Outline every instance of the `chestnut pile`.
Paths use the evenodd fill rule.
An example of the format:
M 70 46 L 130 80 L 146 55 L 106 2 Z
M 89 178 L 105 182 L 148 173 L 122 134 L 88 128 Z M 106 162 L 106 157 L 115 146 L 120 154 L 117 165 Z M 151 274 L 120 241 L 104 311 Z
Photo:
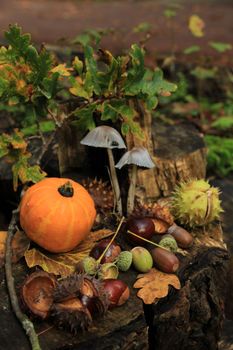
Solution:
M 52 274 L 40 270 L 29 275 L 25 280 L 21 288 L 21 295 L 22 307 L 32 315 L 42 319 L 53 319 L 54 323 L 63 328 L 69 329 L 75 334 L 80 330 L 87 330 L 92 323 L 94 318 L 104 315 L 108 309 L 124 304 L 129 297 L 130 292 L 128 287 L 123 281 L 114 279 L 106 279 L 102 281 L 84 274 L 74 273 L 67 277 L 62 279 L 58 279 Z

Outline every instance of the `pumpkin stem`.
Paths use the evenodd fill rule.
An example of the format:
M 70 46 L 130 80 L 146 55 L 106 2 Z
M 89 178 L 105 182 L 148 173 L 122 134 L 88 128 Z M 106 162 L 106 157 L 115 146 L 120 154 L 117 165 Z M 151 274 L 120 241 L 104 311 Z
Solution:
M 58 191 L 62 196 L 67 197 L 72 197 L 74 193 L 74 191 L 72 185 L 70 181 L 67 181 L 67 182 L 58 188 Z

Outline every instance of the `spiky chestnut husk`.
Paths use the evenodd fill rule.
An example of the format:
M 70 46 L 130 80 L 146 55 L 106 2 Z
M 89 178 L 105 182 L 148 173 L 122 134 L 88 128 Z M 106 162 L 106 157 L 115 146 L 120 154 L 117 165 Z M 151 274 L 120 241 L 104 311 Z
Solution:
M 111 187 L 107 182 L 103 182 L 102 179 L 98 180 L 95 178 L 94 180 L 89 178 L 88 178 L 84 180 L 83 180 L 82 184 L 90 194 L 94 201 L 96 206 L 97 212 L 103 212 L 112 211 L 112 210 L 114 206 L 114 197 L 113 192 Z
M 54 304 L 51 311 L 51 315 L 58 327 L 62 328 L 69 329 L 72 333 L 77 334 L 78 331 L 83 330 L 87 330 L 92 322 L 92 317 L 87 307 L 83 304 L 79 298 L 76 297 L 71 299 L 59 302 Z
M 168 206 L 163 206 L 155 202 L 147 203 L 145 203 L 137 201 L 134 210 L 132 214 L 133 217 L 137 217 L 139 218 L 144 217 L 148 217 L 153 219 L 157 219 L 163 221 L 167 223 L 168 227 L 172 225 L 174 221 L 173 215 L 172 215 Z
M 56 287 L 56 279 L 54 275 L 43 271 L 37 271 L 32 273 L 26 278 L 21 287 L 20 294 L 21 299 L 22 307 L 32 315 L 37 316 L 43 319 L 48 318 L 54 299 L 53 294 Z
M 202 180 L 192 180 L 188 182 L 183 182 L 178 185 L 175 190 L 173 194 L 172 203 L 172 210 L 175 217 L 181 224 L 186 225 L 190 227 L 199 226 L 203 226 L 208 224 L 215 220 L 219 219 L 219 214 L 223 211 L 221 207 L 221 202 L 219 198 L 219 188 L 211 187 L 208 181 Z
M 52 308 L 51 314 L 56 324 L 60 327 L 71 330 L 75 334 L 80 330 L 86 330 L 92 322 L 92 318 L 99 315 L 103 315 L 107 311 L 109 303 L 106 293 L 103 288 L 102 284 L 96 279 L 83 274 L 77 274 L 75 273 L 59 281 L 55 293 L 55 302 Z
M 71 299 L 75 297 L 80 295 L 80 289 L 82 288 L 84 281 L 84 274 L 83 274 L 74 273 L 69 276 L 66 277 L 59 280 L 54 291 L 54 300 L 55 302 L 59 302 L 64 300 Z
M 133 257 L 132 252 L 128 251 L 122 251 L 119 255 L 117 259 L 116 264 L 119 270 L 124 272 L 128 270 L 129 270 L 130 266 L 131 266 Z
M 165 248 L 170 249 L 168 250 L 174 253 L 177 252 L 178 246 L 178 245 L 175 239 L 172 235 L 166 234 L 168 235 L 164 235 L 162 239 L 159 241 L 159 245 Z

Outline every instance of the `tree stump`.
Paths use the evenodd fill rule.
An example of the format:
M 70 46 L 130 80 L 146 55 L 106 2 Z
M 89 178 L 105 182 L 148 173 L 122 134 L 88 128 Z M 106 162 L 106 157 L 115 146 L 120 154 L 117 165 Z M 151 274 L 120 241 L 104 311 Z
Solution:
M 181 266 L 178 272 L 182 287 L 180 291 L 176 292 L 174 290 L 165 298 L 153 305 L 144 305 L 145 316 L 149 327 L 148 336 L 150 350 L 167 350 L 171 349 L 178 350 L 217 350 L 224 316 L 224 304 L 227 281 L 228 260 L 229 256 L 221 237 L 221 233 L 216 226 L 211 239 L 207 233 L 201 238 L 197 238 L 194 246 L 186 256 L 180 256 Z
M 127 143 L 129 150 L 135 146 L 143 146 L 147 148 L 155 164 L 154 169 L 139 169 L 137 177 L 137 196 L 147 199 L 153 200 L 165 196 L 169 196 L 179 181 L 186 181 L 192 178 L 200 179 L 205 178 L 206 172 L 206 149 L 203 138 L 196 128 L 192 124 L 188 123 L 177 124 L 171 125 L 165 124 L 156 119 L 153 120 L 150 113 L 143 111 L 138 118 L 138 121 L 144 131 L 145 137 L 143 141 L 134 134 L 127 135 Z

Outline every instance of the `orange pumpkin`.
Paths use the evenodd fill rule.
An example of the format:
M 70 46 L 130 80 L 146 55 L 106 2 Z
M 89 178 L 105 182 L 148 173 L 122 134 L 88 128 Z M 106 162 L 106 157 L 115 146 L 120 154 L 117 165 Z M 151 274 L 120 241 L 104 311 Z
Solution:
M 75 247 L 88 235 L 96 217 L 96 212 L 93 200 L 85 188 L 73 180 L 61 178 L 46 178 L 30 187 L 25 193 L 20 204 L 20 223 L 23 229 L 29 238 L 48 251 L 56 253 L 61 252 L 66 252 L 71 250 Z

